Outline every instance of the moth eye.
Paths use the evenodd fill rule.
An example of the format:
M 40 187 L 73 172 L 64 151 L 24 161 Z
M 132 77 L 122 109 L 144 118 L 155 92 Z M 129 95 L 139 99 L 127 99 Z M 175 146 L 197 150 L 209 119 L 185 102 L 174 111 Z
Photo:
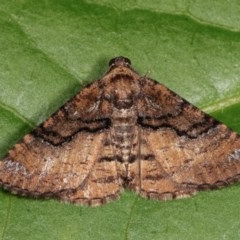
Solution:
M 130 59 L 126 58 L 124 58 L 125 62 L 125 64 L 130 65 L 131 65 L 131 63 Z
M 109 66 L 111 66 L 115 64 L 115 58 L 111 59 L 109 62 Z

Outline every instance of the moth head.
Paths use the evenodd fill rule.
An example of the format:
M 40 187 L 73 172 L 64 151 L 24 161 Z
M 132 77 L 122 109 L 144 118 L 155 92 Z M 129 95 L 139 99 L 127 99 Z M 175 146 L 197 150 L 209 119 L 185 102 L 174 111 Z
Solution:
M 110 60 L 109 63 L 110 68 L 104 77 L 104 98 L 114 107 L 118 109 L 128 109 L 132 107 L 136 98 L 140 91 L 139 86 L 139 82 L 138 80 L 139 76 L 131 67 L 131 61 L 125 57 L 120 56 Z
M 122 56 L 118 56 L 120 57 L 116 57 L 110 60 L 109 63 L 109 67 L 117 67 L 121 66 L 128 67 L 132 64 L 131 63 L 130 59 L 127 58 Z

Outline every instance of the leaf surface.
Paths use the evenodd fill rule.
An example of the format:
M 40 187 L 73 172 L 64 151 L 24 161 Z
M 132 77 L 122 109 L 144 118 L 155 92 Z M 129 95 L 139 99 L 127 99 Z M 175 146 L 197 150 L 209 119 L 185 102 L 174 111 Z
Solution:
M 23 136 L 49 116 L 84 85 L 102 76 L 107 68 L 108 60 L 120 54 L 131 59 L 134 68 L 142 75 L 146 74 L 164 84 L 191 102 L 219 119 L 240 133 L 240 63 L 240 40 L 239 26 L 240 6 L 237 0 L 229 2 L 223 1 L 192 1 L 188 0 L 170 1 L 127 1 L 93 0 L 81 1 L 73 0 L 43 1 L 12 0 L 0 2 L 1 15 L 0 20 L 1 31 L 0 44 L 0 151 L 1 158 Z M 60 203 L 53 200 L 37 200 L 17 197 L 0 190 L 0 239 L 129 239 L 240 239 L 239 208 L 240 187 L 236 185 L 219 191 L 203 192 L 194 197 L 182 200 L 159 202 L 146 200 L 126 191 L 119 200 L 98 208 L 83 207 Z

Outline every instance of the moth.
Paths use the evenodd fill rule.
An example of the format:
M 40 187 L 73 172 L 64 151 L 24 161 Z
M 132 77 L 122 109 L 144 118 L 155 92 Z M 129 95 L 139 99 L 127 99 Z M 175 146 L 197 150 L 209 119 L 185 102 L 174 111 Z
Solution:
M 93 206 L 100 205 L 118 198 L 121 191 L 125 188 L 135 191 L 145 198 L 163 200 L 178 198 L 192 195 L 200 190 L 213 189 L 238 181 L 240 177 L 240 136 L 226 126 L 203 112 L 161 84 L 145 76 L 140 76 L 131 66 L 130 59 L 121 56 L 110 60 L 108 70 L 102 78 L 87 85 L 74 97 L 70 100 L 48 119 L 26 136 L 10 150 L 6 157 L 0 163 L 0 186 L 10 192 L 24 196 L 47 198 L 54 198 L 62 201 Z

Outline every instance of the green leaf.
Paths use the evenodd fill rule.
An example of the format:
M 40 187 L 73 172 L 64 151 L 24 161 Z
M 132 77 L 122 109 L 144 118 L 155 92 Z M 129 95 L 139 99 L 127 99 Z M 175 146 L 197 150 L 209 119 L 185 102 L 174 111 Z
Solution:
M 85 84 L 100 77 L 106 71 L 108 59 L 120 55 L 129 57 L 137 71 L 161 82 L 194 104 L 218 118 L 240 133 L 240 96 L 240 37 L 239 30 L 240 6 L 237 0 L 229 2 L 221 0 L 205 1 L 196 0 L 146 1 L 75 0 L 1 1 L 0 3 L 1 14 L 0 19 L 1 32 L 0 43 L 0 153 L 2 157 L 12 146 L 28 132 L 44 120 L 74 94 Z M 53 200 L 38 200 L 22 198 L 0 191 L 0 239 L 152 239 L 236 239 L 240 238 L 239 207 L 240 188 L 236 185 L 217 191 L 199 193 L 194 197 L 182 200 L 159 202 L 142 199 L 133 193 L 124 192 L 119 200 L 98 208 L 83 207 L 60 203 Z

